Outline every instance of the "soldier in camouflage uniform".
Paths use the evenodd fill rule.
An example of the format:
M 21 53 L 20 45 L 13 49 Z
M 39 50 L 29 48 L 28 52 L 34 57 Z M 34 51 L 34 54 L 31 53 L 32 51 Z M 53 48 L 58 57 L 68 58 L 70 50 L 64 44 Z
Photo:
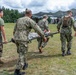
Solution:
M 28 37 L 27 39 L 29 32 L 30 32 L 32 28 L 44 39 L 45 42 L 46 40 L 46 39 L 44 35 L 44 33 L 40 28 L 31 18 L 32 14 L 31 10 L 29 10 L 27 9 L 25 13 L 26 14 L 25 17 L 20 18 L 18 19 L 14 29 L 14 33 L 13 31 L 14 35 L 14 38 L 16 43 L 17 49 L 18 55 L 19 53 L 19 57 L 16 67 L 16 71 L 15 69 L 14 75 L 22 75 L 20 71 L 21 69 L 25 70 L 26 69 L 28 65 L 26 61 L 26 54 L 28 50 Z
M 76 34 L 76 27 L 74 26 L 74 22 L 72 16 L 72 12 L 71 11 L 67 11 L 67 15 L 63 17 L 60 21 L 57 26 L 57 30 L 60 32 L 60 36 L 61 44 L 62 56 L 69 55 L 71 55 L 71 51 L 70 51 L 72 43 L 72 25 L 75 31 Z M 65 54 L 66 46 L 66 40 L 67 42 L 67 52 Z M 61 32 L 60 30 L 61 27 Z
M 5 44 L 7 42 L 5 32 L 4 25 L 4 21 L 1 17 L 3 17 L 3 10 L 1 8 L 0 11 L 0 64 L 3 64 L 3 60 L 2 62 L 1 60 L 3 49 L 3 45 L 1 44 L 2 42 L 2 36 L 3 36 Z
M 47 15 L 43 15 L 43 19 L 38 22 L 38 24 L 42 31 L 46 32 L 49 31 L 48 24 L 48 20 L 47 22 L 48 16 Z M 39 38 L 37 39 L 38 43 L 38 48 L 40 53 L 42 53 L 42 48 L 46 45 L 42 42 L 42 38 Z M 47 39 L 48 40 L 49 40 L 48 36 Z

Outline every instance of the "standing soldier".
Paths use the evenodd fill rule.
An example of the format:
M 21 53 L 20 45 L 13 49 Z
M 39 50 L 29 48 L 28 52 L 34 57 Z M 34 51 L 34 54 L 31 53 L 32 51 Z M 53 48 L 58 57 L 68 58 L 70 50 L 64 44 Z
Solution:
M 48 16 L 47 15 L 43 15 L 43 19 L 38 22 L 38 24 L 42 31 L 46 32 L 49 31 L 48 26 L 48 20 L 47 22 Z M 42 38 L 39 38 L 37 39 L 38 43 L 38 48 L 40 53 L 42 53 L 42 48 L 43 48 L 45 44 L 42 43 Z M 47 42 L 49 40 L 48 36 L 47 38 Z
M 6 43 L 7 43 L 5 32 L 4 25 L 4 20 L 2 19 L 3 15 L 3 11 L 4 10 L 0 9 L 0 64 L 3 64 L 3 61 L 1 60 L 3 49 L 3 44 L 1 44 L 2 42 L 2 36 L 3 36 L 5 44 Z
M 15 41 L 17 46 L 17 51 L 19 55 L 19 57 L 16 67 L 16 71 L 15 69 L 14 75 L 22 75 L 20 71 L 21 69 L 25 70 L 28 66 L 27 62 L 26 61 L 26 56 L 25 56 L 28 50 L 28 35 L 31 30 L 32 27 L 41 37 L 42 37 L 45 42 L 46 40 L 46 39 L 44 35 L 44 33 L 39 27 L 31 18 L 32 14 L 31 10 L 29 10 L 27 9 L 25 13 L 25 17 L 20 18 L 18 19 L 14 29 L 14 33 L 13 31 Z
M 75 31 L 76 34 L 76 28 L 74 26 L 74 22 L 72 16 L 72 11 L 67 11 L 67 15 L 63 17 L 60 21 L 57 26 L 57 28 L 60 33 L 61 47 L 62 52 L 62 56 L 69 55 L 71 55 L 71 50 L 70 52 L 72 41 L 72 25 L 73 27 L 73 28 Z M 67 41 L 67 52 L 65 54 L 66 46 L 66 39 Z M 60 28 L 61 26 L 61 30 L 60 32 Z

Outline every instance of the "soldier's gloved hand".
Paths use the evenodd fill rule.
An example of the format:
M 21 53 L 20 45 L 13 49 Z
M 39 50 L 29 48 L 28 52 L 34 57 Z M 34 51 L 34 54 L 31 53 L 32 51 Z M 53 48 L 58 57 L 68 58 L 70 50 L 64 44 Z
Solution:
M 15 43 L 14 37 L 13 39 L 12 37 L 11 42 Z

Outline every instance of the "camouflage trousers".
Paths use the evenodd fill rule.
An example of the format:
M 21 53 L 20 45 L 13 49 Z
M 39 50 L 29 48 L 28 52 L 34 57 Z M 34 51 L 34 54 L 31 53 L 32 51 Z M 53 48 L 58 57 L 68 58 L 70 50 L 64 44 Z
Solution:
M 66 46 L 68 51 L 68 48 L 70 51 L 72 44 L 72 34 L 70 33 L 62 33 L 60 34 L 61 46 L 61 50 L 64 51 L 66 50 Z M 67 45 L 66 43 L 67 41 Z
M 37 39 L 38 43 L 38 50 L 42 45 L 42 38 L 39 38 Z
M 3 47 L 2 43 L 1 45 L 0 43 L 0 59 L 2 57 Z
M 47 44 L 48 40 L 47 42 L 43 42 L 43 39 L 41 38 L 39 38 L 37 39 L 38 43 L 38 50 L 40 47 L 44 48 Z M 49 37 L 45 37 L 48 38 L 49 40 Z
M 3 44 L 1 44 L 2 42 L 2 37 L 0 33 L 0 59 L 2 57 L 3 49 Z
M 17 51 L 17 52 L 19 55 L 18 61 L 17 62 L 16 69 L 22 69 L 25 63 L 26 63 L 26 58 L 27 60 L 26 55 L 26 54 L 28 50 L 28 44 L 29 43 L 25 42 L 16 41 Z

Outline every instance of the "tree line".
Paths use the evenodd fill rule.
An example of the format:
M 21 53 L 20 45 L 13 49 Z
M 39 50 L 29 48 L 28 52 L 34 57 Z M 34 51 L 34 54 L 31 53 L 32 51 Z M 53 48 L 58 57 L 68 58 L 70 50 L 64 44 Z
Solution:
M 5 23 L 15 23 L 16 22 L 18 18 L 23 17 L 25 13 L 23 10 L 23 12 L 19 12 L 18 10 L 11 9 L 3 7 L 2 8 L 2 9 L 4 13 L 3 20 L 4 18 Z M 32 18 L 37 24 L 37 20 L 38 21 L 42 18 L 39 19 L 38 17 L 34 18 L 36 17 Z M 48 22 L 50 23 L 50 18 L 48 18 Z
M 2 9 L 4 13 L 3 20 L 4 18 L 5 23 L 12 23 L 16 22 L 16 20 L 24 15 L 23 13 L 25 12 L 21 12 L 21 14 L 18 10 L 10 9 L 3 7 L 2 8 Z

